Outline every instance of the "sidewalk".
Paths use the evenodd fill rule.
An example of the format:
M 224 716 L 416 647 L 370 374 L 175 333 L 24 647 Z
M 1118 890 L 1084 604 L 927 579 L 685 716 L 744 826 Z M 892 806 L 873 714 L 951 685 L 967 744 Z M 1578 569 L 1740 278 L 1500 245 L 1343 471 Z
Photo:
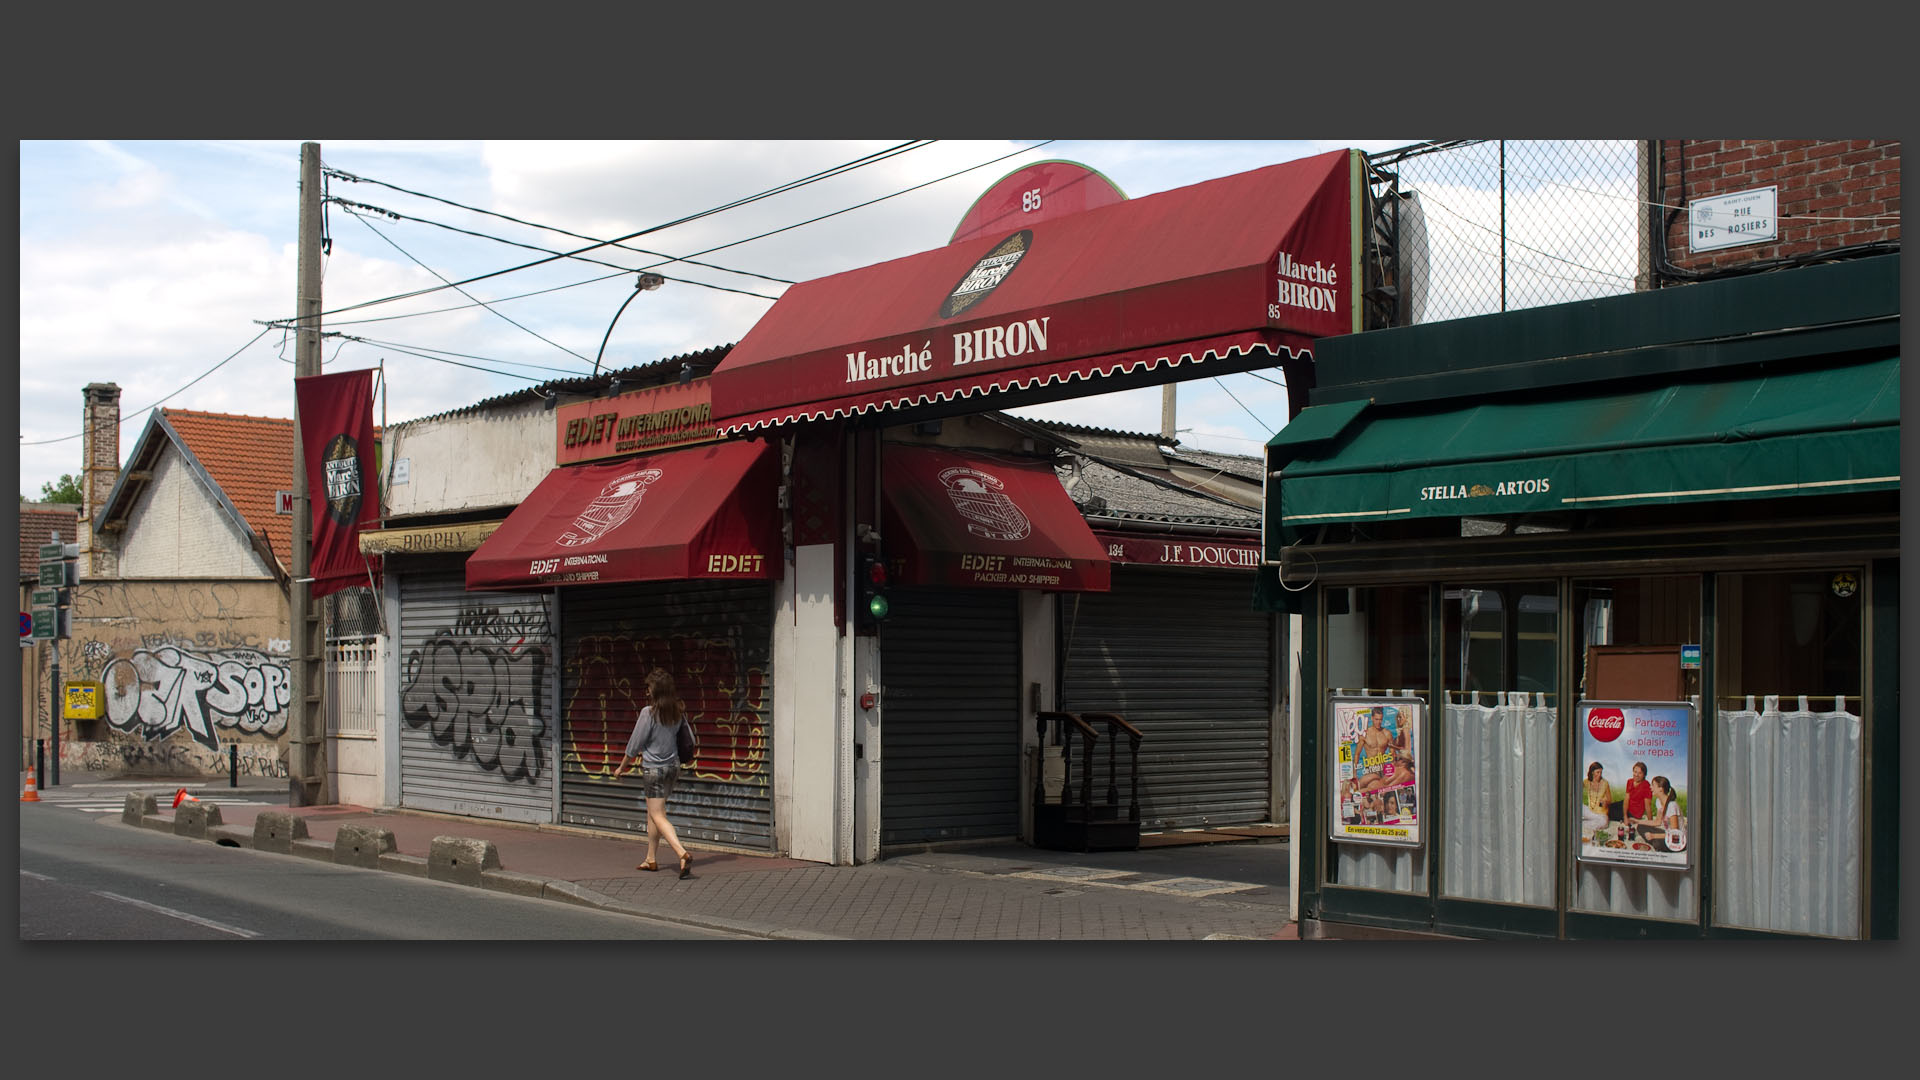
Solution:
M 1130 852 L 1084 854 L 1043 851 L 1013 842 L 908 854 L 858 866 L 838 867 L 777 857 L 690 848 L 694 855 L 693 878 L 680 881 L 670 850 L 662 846 L 662 870 L 641 872 L 645 837 L 610 836 L 567 827 L 521 825 L 407 810 L 338 806 L 223 805 L 219 809 L 226 836 L 249 835 L 261 812 L 290 812 L 306 823 L 308 855 L 330 848 L 341 825 L 353 824 L 390 830 L 397 853 L 425 860 L 435 837 L 452 836 L 491 843 L 503 872 L 553 883 L 544 893 L 594 907 L 707 928 L 768 938 L 878 940 L 1116 940 L 1291 939 L 1297 936 L 1287 908 L 1287 845 L 1248 839 L 1200 848 L 1157 846 Z M 160 816 L 171 819 L 174 790 L 192 783 L 157 780 L 148 785 L 116 780 L 114 788 L 155 794 Z M 236 793 L 284 791 L 286 782 L 243 779 Z M 206 794 L 226 794 L 226 780 L 203 782 Z

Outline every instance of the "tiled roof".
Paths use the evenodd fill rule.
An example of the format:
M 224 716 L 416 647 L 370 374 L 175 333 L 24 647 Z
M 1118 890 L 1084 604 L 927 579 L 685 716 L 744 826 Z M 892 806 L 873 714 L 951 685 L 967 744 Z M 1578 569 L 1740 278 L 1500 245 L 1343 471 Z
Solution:
M 21 503 L 20 507 L 19 530 L 19 550 L 20 572 L 22 578 L 38 576 L 39 546 L 49 543 L 53 534 L 57 532 L 62 543 L 75 543 L 78 538 L 78 507 L 65 504 L 45 504 Z
M 162 409 L 163 417 L 251 527 L 263 532 L 282 567 L 292 567 L 292 515 L 275 513 L 275 492 L 293 490 L 294 425 L 292 420 L 172 409 Z

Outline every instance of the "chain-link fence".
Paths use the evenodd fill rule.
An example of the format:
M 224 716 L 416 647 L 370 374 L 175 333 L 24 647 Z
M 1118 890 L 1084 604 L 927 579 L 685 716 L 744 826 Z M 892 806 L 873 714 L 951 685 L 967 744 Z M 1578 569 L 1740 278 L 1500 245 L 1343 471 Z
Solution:
M 367 586 L 343 589 L 321 598 L 325 619 L 325 635 L 329 640 L 375 636 L 381 633 L 380 595 Z
M 1438 321 L 1632 292 L 1639 260 L 1641 223 L 1638 143 L 1630 140 L 1458 140 L 1419 144 L 1367 158 L 1373 223 L 1368 266 L 1369 328 Z

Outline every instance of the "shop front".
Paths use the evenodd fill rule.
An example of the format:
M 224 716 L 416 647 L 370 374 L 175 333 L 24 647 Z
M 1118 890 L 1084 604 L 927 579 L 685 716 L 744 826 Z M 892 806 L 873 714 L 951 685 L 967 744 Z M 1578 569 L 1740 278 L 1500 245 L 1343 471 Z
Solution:
M 1150 527 L 1098 529 L 1094 535 L 1114 562 L 1111 591 L 1062 598 L 1058 620 L 1061 708 L 1070 712 L 1116 712 L 1142 733 L 1139 767 L 1141 826 L 1151 830 L 1262 824 L 1284 819 L 1283 800 L 1275 790 L 1276 754 L 1285 751 L 1276 681 L 1278 640 L 1275 616 L 1248 603 L 1260 551 L 1257 538 L 1157 531 Z
M 1897 937 L 1899 459 L 1897 259 L 1875 258 L 1351 338 L 1323 348 L 1311 406 L 1270 444 L 1264 602 L 1302 616 L 1300 915 L 1307 927 L 1357 925 L 1481 937 Z
M 673 674 L 700 747 L 675 794 L 675 828 L 688 839 L 755 850 L 775 849 L 772 770 L 773 627 L 781 572 L 781 454 L 765 440 L 689 443 L 712 435 L 703 404 L 704 385 L 662 387 L 561 407 L 555 420 L 559 463 L 464 564 L 464 586 L 470 593 L 540 598 L 551 615 L 556 658 L 549 676 L 558 730 L 555 805 L 549 820 L 605 830 L 645 832 L 645 813 L 635 777 L 612 777 L 646 700 L 645 674 L 656 666 Z
M 840 647 L 805 667 L 816 686 L 796 696 L 800 753 L 822 752 L 795 767 L 796 848 L 844 862 L 878 858 L 882 846 L 1021 833 L 1038 750 L 1036 714 L 1060 708 L 1063 608 L 1111 589 L 1109 561 L 1043 460 L 1039 468 L 1076 527 L 1071 546 L 1008 554 L 1007 492 L 944 466 L 923 469 L 907 443 L 952 443 L 939 429 L 997 409 L 1278 366 L 1291 386 L 1311 386 L 1314 341 L 1359 328 L 1361 164 L 1355 152 L 1337 151 L 1134 199 L 1062 197 L 1093 174 L 1081 167 L 1021 170 L 989 189 L 948 246 L 791 286 L 712 374 L 713 413 L 722 436 L 765 436 L 791 447 L 791 474 L 829 478 L 837 498 L 810 528 L 796 512 L 789 537 L 792 595 L 831 598 L 831 610 L 796 609 L 816 632 L 830 625 Z M 1217 753 L 1246 753 L 1272 732 L 1272 674 L 1222 680 L 1248 731 L 1163 731 L 1160 771 L 1174 819 L 1270 815 L 1272 775 L 1201 778 Z M 896 614 L 875 628 L 850 617 L 861 601 L 859 570 L 872 557 L 898 566 Z M 923 505 L 976 514 L 941 534 L 967 543 L 941 545 Z M 961 448 L 1044 458 L 1033 440 L 1001 440 Z M 1183 691 L 1169 662 L 1138 692 L 1177 696 Z M 1142 594 L 1183 592 L 1180 583 L 1142 572 Z M 808 704 L 821 692 L 836 695 L 833 713 Z M 1250 669 L 1263 663 L 1257 649 L 1238 664 Z M 1195 570 L 1194 588 L 1215 583 Z
M 882 847 L 1017 836 L 1021 831 L 1023 786 L 1022 686 L 1032 673 L 1024 666 L 1022 604 L 1037 605 L 1043 595 L 1096 595 L 1109 587 L 1109 559 L 1058 482 L 1048 457 L 905 442 L 885 442 L 882 451 L 882 529 L 890 577 L 903 587 L 890 596 L 890 613 L 879 628 L 887 720 L 877 745 L 885 767 L 880 826 Z

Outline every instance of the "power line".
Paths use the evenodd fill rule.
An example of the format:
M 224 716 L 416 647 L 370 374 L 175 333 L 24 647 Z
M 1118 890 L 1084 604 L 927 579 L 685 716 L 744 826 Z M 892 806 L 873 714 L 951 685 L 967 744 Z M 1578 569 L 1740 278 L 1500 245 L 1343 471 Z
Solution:
M 454 288 L 463 295 L 479 303 L 491 313 L 551 346 L 587 362 L 587 358 L 541 335 L 493 308 L 456 285 Z M 360 214 L 348 207 L 348 213 L 409 259 L 441 280 L 446 281 L 445 277 L 408 252 L 378 230 Z
M 1225 384 L 1219 377 L 1215 376 L 1213 380 L 1217 385 L 1259 424 L 1271 434 L 1275 430 L 1270 426 L 1242 402 Z
M 532 228 L 548 231 L 582 240 L 593 241 L 597 238 L 556 227 L 531 222 L 501 213 L 467 205 L 456 201 L 412 190 L 380 180 L 358 176 L 335 169 L 329 169 L 327 174 L 347 181 L 369 183 L 472 212 L 497 218 Z M 794 284 L 791 280 L 681 258 L 650 250 L 622 244 L 609 244 L 624 250 L 656 258 L 661 258 L 782 284 Z M 906 150 L 916 149 L 930 144 L 936 140 L 917 140 L 918 145 L 909 145 Z
M 356 320 L 337 320 L 325 324 L 331 326 L 359 325 L 370 323 L 422 317 L 430 315 L 464 310 L 483 305 L 476 302 L 427 311 L 387 316 L 370 317 Z M 629 275 L 636 272 L 624 269 L 618 273 L 603 275 L 577 282 L 494 299 L 490 302 L 498 304 L 597 283 Z M 269 326 L 285 326 L 288 321 L 284 320 L 266 321 Z
M 548 380 L 518 373 L 502 371 L 454 361 L 405 348 L 390 345 L 385 347 L 401 353 L 436 362 L 511 378 L 522 379 L 537 384 Z
M 741 240 L 703 250 L 693 254 L 702 255 L 747 243 L 869 206 L 974 171 L 1050 144 L 1056 140 L 1049 139 L 947 175 L 836 211 Z
M 269 333 L 272 327 L 262 329 L 255 337 L 224 359 L 183 386 L 148 406 L 122 415 L 121 424 L 170 400 L 221 368 Z M 86 433 L 82 432 L 69 436 L 53 439 L 20 443 L 24 446 L 48 445 L 82 437 Z
M 578 377 L 583 377 L 588 373 L 577 370 L 469 354 L 437 348 L 385 341 L 346 334 L 338 334 L 349 341 L 375 346 L 398 349 L 410 349 L 490 363 L 524 367 Z
M 430 288 L 347 306 L 321 313 L 321 318 L 379 304 L 410 298 L 464 285 L 549 263 L 561 258 L 568 258 L 707 217 L 804 186 L 880 160 L 889 151 L 881 151 L 750 196 L 606 241 L 601 241 L 573 251 Z
M 357 210 L 364 210 L 383 215 L 397 221 L 408 221 L 424 224 L 456 233 L 557 256 L 566 257 L 562 252 L 493 235 L 465 229 L 443 223 L 399 213 L 385 208 L 329 196 L 329 201 L 340 205 L 351 214 Z M 672 281 L 769 300 L 778 299 L 772 296 L 695 280 L 662 275 L 657 275 Z M 626 273 L 638 272 L 625 266 L 583 256 L 572 256 L 579 261 L 610 268 Z M 662 256 L 670 261 L 683 261 L 670 256 Z

